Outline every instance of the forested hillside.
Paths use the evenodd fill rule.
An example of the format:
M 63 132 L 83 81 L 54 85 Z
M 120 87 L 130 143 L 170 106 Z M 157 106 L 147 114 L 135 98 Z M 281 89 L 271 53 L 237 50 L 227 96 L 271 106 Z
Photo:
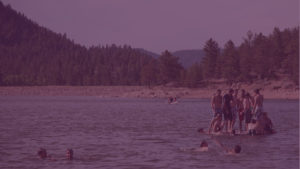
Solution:
M 41 27 L 27 18 L 23 15 L 12 10 L 9 6 L 4 6 L 0 1 L 0 84 L 3 85 L 142 85 L 141 76 L 142 68 L 152 60 L 153 58 L 134 49 L 126 45 L 121 47 L 116 45 L 106 46 L 98 46 L 89 48 L 76 44 L 70 40 L 64 35 L 55 33 L 48 29 Z
M 299 77 L 299 27 L 290 29 L 281 30 L 274 28 L 273 33 L 267 36 L 260 33 L 256 34 L 249 32 L 241 45 L 237 46 L 231 41 L 227 42 L 220 53 L 220 47 L 217 42 L 212 39 L 208 40 L 203 48 L 204 55 L 201 63 L 196 63 L 189 67 L 183 67 L 180 63 L 178 57 L 174 56 L 168 51 L 163 52 L 159 57 L 153 57 L 148 53 L 140 50 L 132 48 L 128 45 L 120 46 L 112 45 L 94 46 L 89 48 L 75 43 L 64 34 L 59 34 L 40 26 L 23 15 L 13 10 L 10 6 L 5 6 L 0 0 L 0 85 L 10 86 L 25 85 L 150 85 L 157 85 L 166 84 L 172 82 L 181 86 L 196 87 L 211 79 L 224 79 L 230 82 L 243 81 L 248 82 L 252 82 L 256 79 L 277 79 L 279 74 L 283 74 L 287 76 L 296 83 L 298 83 Z
M 275 27 L 271 35 L 266 36 L 261 33 L 255 34 L 249 31 L 243 43 L 239 46 L 237 46 L 230 40 L 226 43 L 221 54 L 219 44 L 211 38 L 206 43 L 204 47 L 205 56 L 202 63 L 204 79 L 217 78 L 224 78 L 230 81 L 243 81 L 252 82 L 257 79 L 277 79 L 282 75 L 287 76 L 293 81 L 298 84 L 299 82 L 299 27 L 288 29 L 281 31 Z

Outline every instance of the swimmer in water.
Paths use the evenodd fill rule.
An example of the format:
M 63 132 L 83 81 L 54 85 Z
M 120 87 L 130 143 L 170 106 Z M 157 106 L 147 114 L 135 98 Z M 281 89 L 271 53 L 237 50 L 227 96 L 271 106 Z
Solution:
M 180 149 L 183 151 L 201 152 L 205 152 L 208 151 L 208 143 L 204 140 L 203 140 L 200 145 L 200 147 L 187 149 L 185 148 Z
M 46 149 L 42 148 L 40 148 L 37 153 L 38 156 L 42 159 L 46 159 L 47 157 L 47 153 Z
M 67 151 L 66 155 L 68 160 L 73 160 L 73 150 L 71 149 L 67 149 Z
M 208 151 L 208 143 L 204 140 L 203 140 L 200 145 L 200 147 L 193 149 L 193 151 L 202 152 Z
M 241 146 L 239 145 L 235 145 L 235 147 L 230 149 L 231 148 L 228 148 L 226 147 L 217 140 L 212 137 L 211 137 L 214 142 L 215 140 L 215 143 L 223 149 L 225 150 L 226 154 L 232 155 L 239 154 L 241 151 Z

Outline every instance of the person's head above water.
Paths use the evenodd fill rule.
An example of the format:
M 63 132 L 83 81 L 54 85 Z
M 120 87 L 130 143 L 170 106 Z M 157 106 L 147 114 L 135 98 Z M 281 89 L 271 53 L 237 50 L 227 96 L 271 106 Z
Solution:
M 241 152 L 241 146 L 240 145 L 236 145 L 234 148 L 234 152 L 238 154 L 239 153 Z
M 204 140 L 203 140 L 200 145 L 201 149 L 203 147 L 208 147 L 208 143 Z
M 66 153 L 68 161 L 69 160 L 73 160 L 73 150 L 71 149 L 67 149 L 67 153 Z
M 47 158 L 47 153 L 46 149 L 42 148 L 40 148 L 37 153 L 40 158 L 43 159 Z

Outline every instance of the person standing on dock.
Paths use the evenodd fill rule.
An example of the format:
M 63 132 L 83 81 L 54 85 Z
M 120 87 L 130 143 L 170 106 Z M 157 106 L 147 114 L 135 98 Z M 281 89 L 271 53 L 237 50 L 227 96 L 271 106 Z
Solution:
M 263 102 L 264 98 L 263 95 L 260 94 L 260 89 L 255 89 L 257 90 L 254 90 L 255 95 L 254 97 L 253 110 L 252 114 L 256 116 L 255 117 L 257 120 L 261 115 L 263 111 Z
M 223 126 L 225 126 L 225 128 L 227 132 L 232 132 L 230 131 L 231 127 L 230 125 L 233 119 L 233 117 L 231 107 L 231 103 L 233 100 L 233 95 L 234 91 L 233 89 L 229 89 L 228 93 L 223 96 L 222 107 L 224 117 Z
M 213 114 L 213 118 L 210 124 L 209 131 L 210 134 L 211 130 L 215 131 L 215 125 L 220 118 L 222 119 L 222 98 L 221 91 L 222 90 L 218 89 L 215 95 L 212 97 L 211 102 L 211 106 Z

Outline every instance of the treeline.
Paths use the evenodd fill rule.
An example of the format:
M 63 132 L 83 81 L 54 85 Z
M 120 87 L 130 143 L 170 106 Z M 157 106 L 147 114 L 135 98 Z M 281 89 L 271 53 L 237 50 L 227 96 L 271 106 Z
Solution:
M 204 46 L 205 56 L 201 64 L 202 68 L 203 79 L 218 78 L 223 78 L 230 82 L 242 81 L 247 82 L 252 82 L 258 79 L 278 79 L 280 75 L 285 75 L 298 84 L 299 82 L 299 27 L 291 29 L 286 29 L 282 31 L 275 27 L 273 31 L 270 35 L 266 36 L 261 33 L 257 34 L 253 34 L 250 30 L 240 46 L 237 46 L 230 40 L 225 44 L 223 49 L 221 50 L 217 42 L 212 39 L 209 39 Z
M 58 34 L 33 22 L 22 14 L 16 12 L 9 6 L 5 6 L 0 2 L 0 85 L 16 86 L 17 85 L 149 85 L 147 86 L 173 83 L 181 86 L 196 87 L 211 79 L 223 78 L 230 82 L 239 81 L 252 81 L 256 79 L 262 79 L 266 78 L 270 79 L 277 78 L 277 73 L 282 73 L 287 75 L 296 82 L 298 82 L 299 74 L 298 70 L 299 66 L 299 28 L 288 29 L 281 31 L 275 28 L 272 34 L 268 36 L 257 34 L 248 33 L 247 37 L 241 45 L 236 47 L 232 41 L 228 42 L 221 51 L 218 43 L 211 39 L 207 41 L 204 47 L 205 57 L 201 63 L 197 63 L 186 69 L 180 65 L 177 58 L 167 51 L 163 52 L 160 57 L 156 59 L 131 47 L 126 45 L 122 46 L 111 45 L 101 46 L 96 46 L 88 48 L 74 43 L 74 42 L 66 37 L 66 34 Z

